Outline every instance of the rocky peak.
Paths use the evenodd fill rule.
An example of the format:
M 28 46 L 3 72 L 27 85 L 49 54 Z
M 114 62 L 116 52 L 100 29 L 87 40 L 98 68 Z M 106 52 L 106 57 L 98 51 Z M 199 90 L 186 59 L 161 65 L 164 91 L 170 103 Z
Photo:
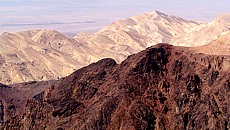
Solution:
M 215 18 L 213 22 L 217 24 L 229 24 L 230 22 L 230 14 L 221 14 L 219 15 Z
M 36 43 L 45 45 L 50 46 L 61 46 L 63 44 L 69 44 L 78 43 L 72 38 L 70 38 L 66 36 L 65 35 L 60 33 L 60 32 L 52 30 L 37 30 L 36 34 L 33 35 L 32 40 Z
M 229 89 L 229 70 L 222 69 L 223 63 L 220 56 L 210 56 L 202 54 L 198 54 L 183 47 L 176 47 L 166 44 L 161 44 L 148 48 L 144 51 L 130 56 L 119 65 L 113 59 L 105 59 L 78 70 L 69 76 L 61 79 L 44 91 L 27 100 L 24 114 L 15 117 L 6 121 L 4 128 L 9 129 L 77 129 L 81 130 L 106 129 L 120 130 L 135 129 L 139 130 L 146 129 L 229 129 L 230 125 L 229 116 L 230 111 L 228 110 L 229 102 L 228 97 L 230 96 Z
M 167 17 L 168 15 L 156 10 L 148 13 L 147 13 L 149 16 L 157 18 L 155 17 L 162 17 L 160 16 Z
M 155 16 L 155 18 L 158 17 L 162 17 L 163 18 L 172 17 L 166 14 L 156 10 L 157 11 L 153 11 L 147 14 L 154 18 Z

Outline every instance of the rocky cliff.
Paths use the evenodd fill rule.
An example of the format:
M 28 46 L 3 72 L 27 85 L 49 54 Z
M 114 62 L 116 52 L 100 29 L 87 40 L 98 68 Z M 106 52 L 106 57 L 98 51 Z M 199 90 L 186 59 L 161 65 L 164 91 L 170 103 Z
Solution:
M 23 113 L 5 121 L 3 128 L 8 129 L 42 129 L 67 130 L 71 129 L 84 130 L 130 130 L 134 129 L 139 130 L 150 130 L 154 129 L 161 130 L 165 129 L 169 130 L 173 129 L 178 130 L 185 129 L 189 130 L 206 129 L 222 129 L 226 130 L 230 129 L 230 111 L 228 108 L 230 104 L 229 100 L 230 94 L 230 77 L 229 56 L 219 56 L 198 54 L 183 47 L 176 47 L 166 44 L 159 44 L 134 55 L 130 56 L 119 65 L 112 59 L 104 59 L 78 70 L 53 84 L 47 89 L 27 100 Z
M 45 81 L 41 82 L 33 81 L 31 82 L 29 82 L 11 85 L 9 86 L 1 84 L 0 85 L 0 128 L 2 124 L 3 125 L 6 120 L 13 118 L 18 115 L 22 115 L 24 112 L 24 108 L 25 110 L 27 100 L 32 98 L 36 95 L 42 92 L 47 89 L 57 81 Z

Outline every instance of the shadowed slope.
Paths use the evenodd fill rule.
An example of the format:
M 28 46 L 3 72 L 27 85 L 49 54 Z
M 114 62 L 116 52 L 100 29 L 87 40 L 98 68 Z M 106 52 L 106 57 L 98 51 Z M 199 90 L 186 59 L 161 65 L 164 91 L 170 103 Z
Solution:
M 66 77 L 61 79 L 50 88 L 28 100 L 25 110 L 25 114 L 11 119 L 6 122 L 4 127 L 11 129 L 67 129 L 90 130 L 102 130 L 106 129 L 117 130 L 138 129 L 136 130 L 150 129 L 229 129 L 230 121 L 229 122 L 230 112 L 228 108 L 229 104 L 230 70 L 226 67 L 224 63 L 228 56 L 213 56 L 194 53 L 183 47 L 176 47 L 165 44 L 159 44 L 159 45 L 151 47 L 137 54 L 129 56 L 126 60 L 119 65 L 113 59 L 104 59 L 81 69 Z

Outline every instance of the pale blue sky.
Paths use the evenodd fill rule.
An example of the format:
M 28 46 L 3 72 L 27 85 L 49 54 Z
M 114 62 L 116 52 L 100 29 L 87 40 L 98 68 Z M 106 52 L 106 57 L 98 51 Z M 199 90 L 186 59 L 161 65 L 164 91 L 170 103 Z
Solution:
M 45 28 L 50 29 L 55 29 L 62 32 L 71 33 L 76 33 L 82 31 L 96 31 L 113 22 L 113 21 L 121 19 L 135 15 L 156 10 L 160 11 L 164 13 L 170 14 L 182 17 L 187 19 L 204 21 L 208 22 L 210 21 L 219 14 L 224 13 L 230 13 L 230 0 L 201 0 L 199 1 L 189 0 L 125 0 L 61 0 L 0 0 L 0 33 L 5 32 L 12 32 L 31 29 Z M 88 23 L 83 23 L 86 21 L 91 21 Z

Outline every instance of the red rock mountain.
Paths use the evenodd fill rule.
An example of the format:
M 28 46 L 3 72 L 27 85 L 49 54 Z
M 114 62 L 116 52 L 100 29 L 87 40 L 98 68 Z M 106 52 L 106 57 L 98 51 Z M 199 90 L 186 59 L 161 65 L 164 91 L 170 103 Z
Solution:
M 141 52 L 130 56 L 119 65 L 112 59 L 104 59 L 76 71 L 70 75 L 57 81 L 43 83 L 42 85 L 45 90 L 39 93 L 32 93 L 33 97 L 27 97 L 26 105 L 18 104 L 14 104 L 14 107 L 4 106 L 5 100 L 1 98 L 0 107 L 0 115 L 2 115 L 9 110 L 15 109 L 15 111 L 20 111 L 24 114 L 9 115 L 1 128 L 10 129 L 30 129 L 67 130 L 71 129 L 84 130 L 152 130 L 154 129 L 161 130 L 165 129 L 170 130 L 178 130 L 185 129 L 189 130 L 206 129 L 217 129 L 226 130 L 230 129 L 230 112 L 229 108 L 230 104 L 229 100 L 230 94 L 230 77 L 229 56 L 218 56 L 196 53 L 184 47 L 176 47 L 166 44 L 161 44 L 148 48 Z M 6 86 L 2 85 L 1 90 L 9 87 Z M 6 93 L 8 97 L 12 96 L 11 93 Z M 0 119 L 7 118 L 4 114 Z M 18 99 L 18 101 L 25 102 L 25 100 Z M 13 87 L 8 88 L 12 90 L 9 91 L 14 91 Z M 24 109 L 18 110 L 18 106 Z M 40 83 L 31 83 L 39 85 Z M 23 86 L 26 84 L 17 84 Z

